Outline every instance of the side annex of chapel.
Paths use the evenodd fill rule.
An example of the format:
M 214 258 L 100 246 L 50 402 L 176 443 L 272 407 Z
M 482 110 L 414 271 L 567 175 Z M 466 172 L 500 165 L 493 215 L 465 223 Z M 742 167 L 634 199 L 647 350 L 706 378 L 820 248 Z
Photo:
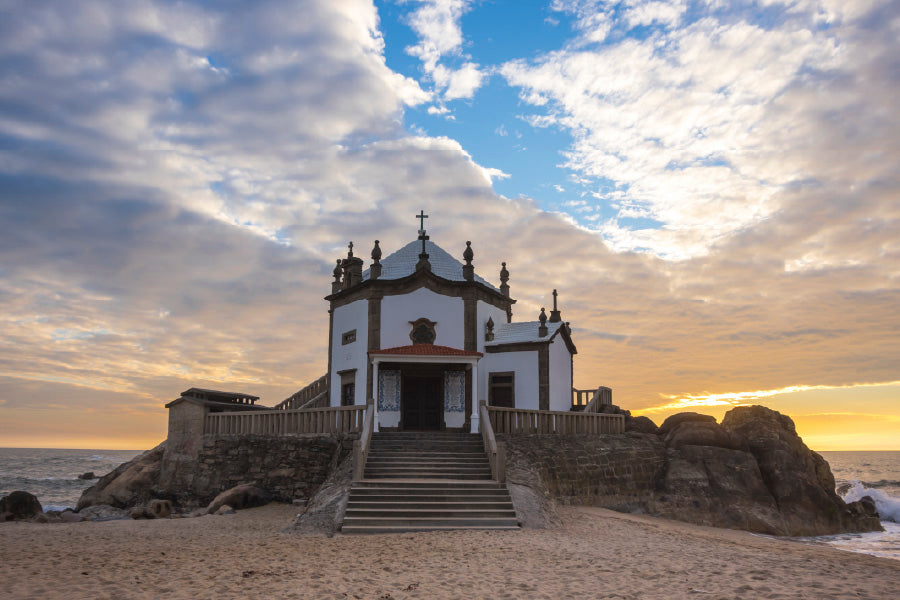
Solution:
M 376 430 L 437 430 L 478 431 L 478 399 L 492 406 L 540 410 L 568 411 L 572 405 L 574 345 L 569 324 L 562 321 L 554 290 L 554 307 L 548 317 L 543 308 L 537 321 L 514 322 L 506 262 L 501 267 L 499 289 L 474 272 L 472 242 L 466 242 L 462 263 L 429 239 L 424 228 L 424 212 L 420 214 L 419 238 L 383 259 L 379 241 L 375 240 L 370 267 L 364 270 L 363 260 L 354 255 L 351 241 L 347 256 L 336 261 L 331 292 L 325 299 L 329 302 L 329 406 L 374 405 Z

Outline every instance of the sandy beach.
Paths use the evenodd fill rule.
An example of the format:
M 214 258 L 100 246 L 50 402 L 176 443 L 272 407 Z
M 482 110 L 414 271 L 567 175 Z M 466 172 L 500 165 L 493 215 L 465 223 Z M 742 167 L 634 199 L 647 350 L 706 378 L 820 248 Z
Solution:
M 562 507 L 563 526 L 554 530 L 487 531 L 322 537 L 280 532 L 291 523 L 295 507 L 275 504 L 230 515 L 153 521 L 119 521 L 52 525 L 0 523 L 0 596 L 7 598 L 394 598 L 883 598 L 897 597 L 900 562 L 740 532 L 695 526 L 649 517 L 625 515 L 598 508 Z

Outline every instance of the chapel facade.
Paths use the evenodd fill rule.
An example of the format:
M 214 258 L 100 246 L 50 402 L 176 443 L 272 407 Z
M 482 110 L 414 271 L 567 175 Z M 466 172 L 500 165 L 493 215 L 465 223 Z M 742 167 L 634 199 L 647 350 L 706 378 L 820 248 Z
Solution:
M 375 241 L 368 270 L 360 257 L 354 256 L 352 241 L 347 256 L 337 260 L 330 294 L 324 298 L 329 302 L 329 406 L 374 405 L 376 430 L 437 430 L 478 431 L 478 401 L 483 400 L 492 406 L 540 410 L 569 411 L 572 405 L 574 345 L 568 323 L 563 322 L 555 301 L 549 317 L 542 308 L 538 320 L 514 322 L 508 270 L 502 262 L 499 288 L 474 272 L 472 243 L 467 241 L 460 261 L 429 239 L 424 227 L 425 211 L 416 216 L 421 222 L 418 238 L 383 259 L 379 240 Z

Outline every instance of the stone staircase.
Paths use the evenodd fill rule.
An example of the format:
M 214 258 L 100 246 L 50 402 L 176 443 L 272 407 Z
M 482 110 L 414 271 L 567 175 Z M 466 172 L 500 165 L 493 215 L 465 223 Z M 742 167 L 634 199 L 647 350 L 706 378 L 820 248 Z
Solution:
M 352 485 L 342 527 L 342 533 L 386 533 L 416 531 L 462 529 L 519 529 L 517 519 L 506 485 L 492 480 L 489 462 L 480 435 L 442 432 L 397 432 L 373 434 L 363 480 Z

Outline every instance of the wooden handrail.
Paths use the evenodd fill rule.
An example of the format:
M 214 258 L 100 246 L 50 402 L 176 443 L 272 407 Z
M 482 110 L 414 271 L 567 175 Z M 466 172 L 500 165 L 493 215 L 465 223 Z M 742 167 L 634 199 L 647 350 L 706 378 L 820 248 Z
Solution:
M 313 400 L 318 399 L 323 393 L 328 394 L 328 375 L 326 374 L 314 381 L 275 406 L 276 409 L 283 410 L 290 410 L 300 408 L 309 407 Z
M 371 401 L 367 406 L 365 415 L 363 421 L 363 427 L 361 432 L 360 439 L 354 442 L 353 475 L 353 482 L 360 481 L 364 478 L 364 471 L 369 451 L 372 436 L 374 428 L 374 405 Z
M 600 412 L 600 405 L 611 405 L 611 396 L 612 390 L 604 386 L 600 386 L 595 390 L 578 390 L 573 387 L 573 407 L 583 407 L 580 412 L 589 413 L 595 413 Z M 591 394 L 591 400 L 585 403 L 584 400 L 588 394 Z
M 591 413 L 564 411 L 548 411 L 494 407 L 486 407 L 492 430 L 497 433 L 525 433 L 590 434 L 624 433 L 624 414 Z
M 363 418 L 366 406 L 348 406 L 308 409 L 245 411 L 236 411 L 212 413 L 207 414 L 204 419 L 204 434 L 213 436 L 230 435 L 269 435 L 274 436 L 290 434 L 317 433 L 347 433 L 360 432 L 363 427 Z
M 506 450 L 505 443 L 497 443 L 494 433 L 487 407 L 485 401 L 481 400 L 479 406 L 479 429 L 482 435 L 485 449 L 488 455 L 493 479 L 499 483 L 505 482 Z

